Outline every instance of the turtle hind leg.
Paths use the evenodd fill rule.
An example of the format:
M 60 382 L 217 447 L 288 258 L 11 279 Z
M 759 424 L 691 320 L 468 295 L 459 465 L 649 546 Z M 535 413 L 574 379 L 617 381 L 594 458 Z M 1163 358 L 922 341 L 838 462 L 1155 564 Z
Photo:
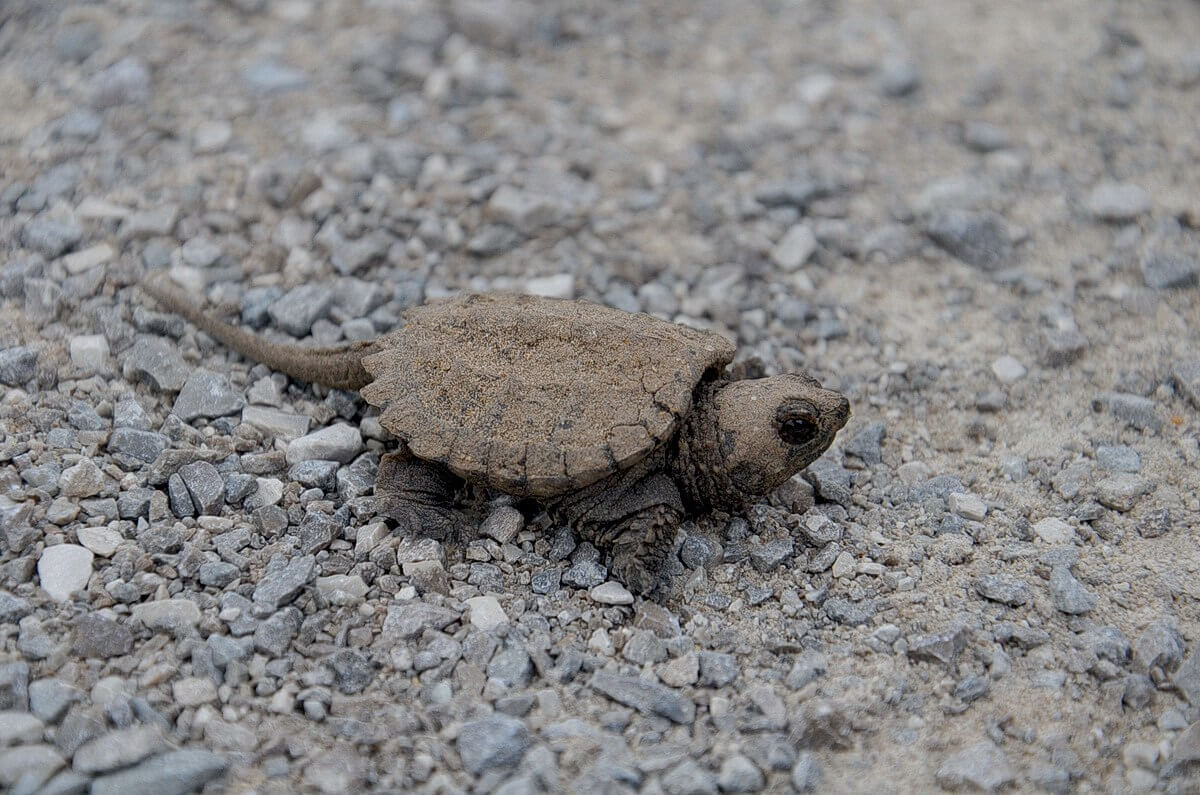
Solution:
M 660 602 L 665 600 L 670 591 L 671 581 L 667 561 L 673 547 L 674 534 L 681 518 L 679 512 L 668 506 L 658 505 L 643 511 L 628 519 L 609 533 L 608 547 L 611 551 L 611 573 L 633 592 L 651 600 Z
M 376 506 L 379 513 L 397 522 L 398 529 L 405 535 L 451 541 L 462 541 L 466 536 L 466 526 L 454 508 L 454 496 L 464 482 L 443 467 L 415 458 L 405 450 L 385 454 L 380 461 L 375 487 Z

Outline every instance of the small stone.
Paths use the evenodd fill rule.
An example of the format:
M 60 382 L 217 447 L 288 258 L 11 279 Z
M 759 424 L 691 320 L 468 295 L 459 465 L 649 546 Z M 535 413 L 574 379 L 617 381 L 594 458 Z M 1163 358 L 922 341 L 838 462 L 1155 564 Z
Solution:
M 718 562 L 721 556 L 721 550 L 718 544 L 705 536 L 697 535 L 687 535 L 679 551 L 679 556 L 682 563 L 690 569 L 704 569 Z
M 750 759 L 745 756 L 739 754 L 728 757 L 723 763 L 718 778 L 718 786 L 722 792 L 733 793 L 750 793 L 759 792 L 765 784 L 765 778 L 762 772 Z
M 524 517 L 519 510 L 510 506 L 501 506 L 492 511 L 484 521 L 481 527 L 483 534 L 493 539 L 501 545 L 511 542 L 524 526 Z
M 334 684 L 342 693 L 349 694 L 359 693 L 367 687 L 375 677 L 375 670 L 373 664 L 363 653 L 350 649 L 344 649 L 331 655 L 329 663 L 334 676 Z
M 666 663 L 657 669 L 658 678 L 666 685 L 677 688 L 695 685 L 698 681 L 699 669 L 699 659 L 696 653 L 689 652 Z
M 718 788 L 717 776 L 691 759 L 685 759 L 663 774 L 661 788 L 668 795 L 716 795 Z
M 428 629 L 440 630 L 461 619 L 459 613 L 447 608 L 420 602 L 414 602 L 407 604 L 389 606 L 381 634 L 387 638 L 392 638 L 396 641 L 415 639 Z
M 82 460 L 77 464 L 64 470 L 60 475 L 58 484 L 60 492 L 66 497 L 74 499 L 80 499 L 90 497 L 100 493 L 105 484 L 106 477 L 90 458 Z
M 162 731 L 158 726 L 148 725 L 139 725 L 110 732 L 86 743 L 76 750 L 73 759 L 73 769 L 79 773 L 93 774 L 106 772 L 137 763 L 165 747 Z
M 133 636 L 129 629 L 123 625 L 97 614 L 87 614 L 75 621 L 72 651 L 83 658 L 103 659 L 122 656 L 129 653 L 133 645 Z
M 910 638 L 908 653 L 908 657 L 914 661 L 935 662 L 950 668 L 954 666 L 958 657 L 966 647 L 968 637 L 966 629 L 960 628 L 927 635 L 920 635 Z
M 865 600 L 858 602 L 839 597 L 826 600 L 823 608 L 826 615 L 835 622 L 849 626 L 855 626 L 865 624 L 872 620 L 877 610 L 877 606 L 873 600 Z
M 363 443 L 361 433 L 358 428 L 344 423 L 339 423 L 319 430 L 291 441 L 287 446 L 286 459 L 289 465 L 312 459 L 331 460 L 344 464 L 349 462 L 363 450 Z
M 556 274 L 550 276 L 530 278 L 525 281 L 523 292 L 530 295 L 570 299 L 575 297 L 575 277 L 571 274 Z
M 1013 577 L 999 574 L 985 576 L 975 582 L 975 589 L 978 594 L 986 599 L 1013 607 L 1017 607 L 1030 603 L 1032 599 L 1031 589 L 1023 582 Z
M 1172 371 L 1172 380 L 1177 389 L 1189 400 L 1196 409 L 1200 409 L 1200 358 L 1175 362 Z
M 561 583 L 567 586 L 582 589 L 589 589 L 604 582 L 607 576 L 607 570 L 595 560 L 581 560 L 561 574 Z
M 331 575 L 324 577 L 318 577 L 315 582 L 316 591 L 330 604 L 337 605 L 346 605 L 357 604 L 365 597 L 369 588 L 360 575 Z
M 1052 602 L 1055 608 L 1064 613 L 1071 615 L 1082 615 L 1091 611 L 1096 606 L 1096 599 L 1070 572 L 1067 566 L 1056 566 L 1051 571 L 1049 587 Z
M 274 610 L 292 601 L 312 579 L 315 573 L 315 557 L 311 555 L 303 555 L 283 561 L 279 564 L 269 565 L 257 584 L 253 593 L 253 602 L 264 604 Z
M 80 544 L 94 553 L 102 557 L 110 557 L 124 539 L 119 531 L 106 527 L 84 527 L 77 530 L 76 534 Z
M 1096 485 L 1097 500 L 1104 506 L 1122 512 L 1132 510 L 1138 499 L 1147 491 L 1147 483 L 1138 476 L 1128 473 L 1118 473 L 1100 481 Z
M 489 595 L 467 599 L 466 603 L 470 612 L 470 623 L 477 629 L 484 632 L 491 632 L 504 625 L 509 624 L 509 619 L 497 598 Z
M 180 467 L 179 474 L 195 508 L 196 515 L 219 515 L 224 504 L 224 482 L 219 472 L 214 465 L 206 461 L 196 461 Z
M 42 738 L 45 727 L 44 722 L 37 717 L 28 713 L 17 711 L 0 711 L 0 748 L 16 744 L 30 744 L 39 742 Z
M 179 206 L 174 204 L 164 204 L 150 209 L 133 212 L 126 216 L 120 227 L 119 236 L 122 240 L 154 238 L 170 236 L 173 232 L 179 216 Z
M 963 210 L 950 210 L 936 214 L 927 225 L 925 231 L 930 238 L 949 253 L 964 262 L 986 271 L 997 270 L 1012 258 L 1012 244 L 1004 219 L 992 212 L 971 212 Z
M 626 706 L 633 708 L 646 715 L 658 715 L 677 723 L 688 724 L 695 719 L 695 705 L 692 700 L 663 685 L 634 677 L 624 676 L 603 671 L 596 671 L 589 683 L 593 689 Z
M 1047 517 L 1034 524 L 1032 528 L 1034 535 L 1045 543 L 1051 545 L 1063 545 L 1073 543 L 1075 536 L 1075 530 L 1063 520 L 1051 517 Z
M 1064 329 L 1045 329 L 1041 334 L 1040 362 L 1047 367 L 1059 368 L 1067 366 L 1078 360 L 1088 348 L 1089 342 L 1087 338 L 1076 330 Z
M 45 744 L 28 744 L 0 750 L 0 789 L 10 793 L 19 791 L 18 784 L 29 785 L 36 788 L 64 765 L 64 759 L 55 747 Z
M 949 495 L 947 499 L 949 510 L 970 521 L 983 521 L 986 517 L 988 510 L 988 506 L 982 499 L 975 495 L 966 493 L 954 492 Z
M 1102 468 L 1114 472 L 1136 473 L 1140 471 L 1141 467 L 1140 457 L 1134 449 L 1125 445 L 1103 445 L 1096 448 L 1096 461 Z
M 42 587 L 51 598 L 57 601 L 68 601 L 73 593 L 85 588 L 91 576 L 94 554 L 84 547 L 68 544 L 62 544 L 48 547 L 41 554 L 37 567 L 40 582 Z
M 1005 355 L 998 358 L 992 362 L 991 367 L 992 372 L 1001 383 L 1008 384 L 1014 383 L 1025 377 L 1027 370 L 1017 359 L 1009 355 Z
M 811 751 L 805 751 L 797 754 L 797 759 L 791 773 L 791 781 L 792 785 L 798 793 L 814 792 L 818 790 L 822 776 L 822 769 L 818 758 Z
M 739 668 L 736 658 L 731 654 L 715 652 L 700 652 L 698 656 L 699 672 L 699 685 L 703 687 L 720 688 L 727 686 L 735 680 L 739 673 Z
M 15 347 L 0 351 L 0 382 L 10 386 L 21 386 L 33 379 L 37 371 L 38 354 L 26 347 Z
M 179 635 L 194 627 L 201 621 L 201 611 L 194 601 L 183 598 L 176 598 L 135 604 L 132 608 L 132 617 L 153 631 L 164 631 Z
M 231 139 L 233 130 L 229 122 L 217 119 L 218 120 L 204 120 L 197 125 L 192 134 L 192 150 L 198 154 L 209 154 L 218 152 L 224 149 Z
M 71 338 L 69 345 L 71 361 L 74 366 L 87 373 L 93 373 L 101 371 L 106 368 L 110 352 L 109 344 L 103 335 L 79 335 Z
M 529 730 L 521 720 L 502 714 L 494 714 L 485 718 L 464 724 L 459 731 L 457 738 L 457 748 L 464 767 L 472 775 L 479 775 L 493 768 L 514 767 L 524 758 L 532 740 Z
M 501 185 L 492 195 L 487 206 L 487 214 L 491 219 L 515 228 L 524 234 L 532 235 L 540 229 L 558 224 L 563 216 L 563 203 L 551 196 L 519 189 L 509 185 Z
M 86 91 L 89 103 L 94 107 L 107 108 L 130 103 L 139 103 L 147 101 L 150 97 L 151 77 L 149 69 L 141 59 L 134 56 L 128 56 L 97 73 L 87 82 Z
M 234 390 L 225 376 L 203 369 L 193 371 L 181 388 L 171 412 L 187 423 L 201 417 L 212 419 L 229 415 L 241 410 L 244 404 L 243 398 Z
M 193 707 L 212 702 L 217 700 L 217 692 L 216 687 L 212 680 L 207 677 L 191 677 L 176 681 L 173 685 L 172 692 L 175 702 L 184 707 Z
M 884 422 L 878 421 L 870 424 L 853 437 L 844 449 L 847 454 L 854 456 L 869 466 L 876 466 L 882 462 L 882 444 L 886 431 L 886 426 Z
M 802 475 L 813 485 L 816 495 L 823 501 L 832 502 L 845 506 L 851 504 L 851 481 L 852 473 L 834 461 L 826 457 L 822 457 L 805 469 Z
M 968 787 L 985 792 L 995 792 L 1013 783 L 1016 778 L 1016 773 L 1003 752 L 990 742 L 984 741 L 969 747 L 945 760 L 936 772 L 936 779 L 939 785 L 947 789 L 956 790 Z
M 246 406 L 242 411 L 242 422 L 260 429 L 271 436 L 285 441 L 293 440 L 308 433 L 311 420 L 307 415 L 297 414 L 279 409 L 257 406 Z
M 313 284 L 299 286 L 289 291 L 272 303 L 268 310 L 270 317 L 277 327 L 295 337 L 304 337 L 309 334 L 315 322 L 326 317 L 333 303 L 333 292 L 326 286 Z
M 1128 223 L 1149 212 L 1152 206 L 1151 198 L 1145 190 L 1136 184 L 1123 182 L 1101 182 L 1094 187 L 1086 201 L 1086 209 L 1091 215 L 1100 220 L 1111 223 Z
M 89 795 L 183 795 L 201 788 L 224 773 L 229 763 L 222 757 L 209 751 L 194 749 L 183 749 L 165 753 L 146 760 L 135 766 L 97 778 L 92 783 Z
M 22 233 L 22 242 L 25 247 L 41 254 L 50 259 L 58 257 L 75 246 L 82 239 L 83 229 L 72 219 L 55 218 L 41 213 L 26 224 Z
M 815 252 L 818 246 L 818 241 L 810 225 L 806 224 L 797 224 L 790 227 L 772 250 L 770 255 L 773 262 L 786 271 L 795 271 L 805 264 Z
M 1194 287 L 1200 282 L 1200 260 L 1189 254 L 1155 251 L 1147 254 L 1141 259 L 1140 268 L 1143 280 L 1147 287 L 1158 290 L 1179 289 Z
M 196 577 L 202 585 L 218 588 L 224 588 L 238 578 L 240 571 L 236 565 L 222 561 L 208 561 L 200 566 Z
M 1184 649 L 1184 642 L 1177 629 L 1171 623 L 1161 620 L 1151 622 L 1133 641 L 1131 648 L 1135 669 L 1142 673 L 1157 668 L 1170 671 L 1183 659 Z
M 963 142 L 968 148 L 981 153 L 989 153 L 1009 148 L 1011 144 L 1011 137 L 1006 129 L 986 121 L 973 121 L 965 122 L 963 130 Z
M 559 590 L 561 586 L 561 580 L 562 570 L 558 568 L 551 568 L 534 572 L 531 576 L 530 587 L 533 593 L 543 595 L 551 594 Z
M 1139 395 L 1117 392 L 1102 394 L 1093 400 L 1093 410 L 1100 410 L 1106 408 L 1116 417 L 1123 420 L 1132 427 L 1139 429 L 1160 430 L 1164 422 L 1159 415 L 1154 401 Z
M 300 89 L 307 85 L 308 79 L 304 72 L 281 64 L 273 60 L 267 59 L 253 63 L 241 71 L 241 76 L 245 83 L 252 89 L 266 93 L 278 93 Z
M 590 588 L 589 595 L 592 600 L 602 604 L 615 605 L 628 605 L 634 603 L 634 597 L 623 585 L 614 581 L 608 581 Z
M 114 255 L 113 248 L 106 243 L 102 243 L 64 256 L 62 260 L 63 265 L 70 274 L 77 275 L 90 269 L 104 264 L 110 261 Z
M 181 389 L 192 369 L 185 364 L 174 347 L 161 337 L 143 336 L 137 339 L 125 355 L 123 366 L 123 375 L 128 379 L 145 383 L 158 392 L 177 391 Z
M 638 630 L 627 640 L 621 654 L 631 662 L 640 666 L 650 663 L 659 663 L 667 658 L 667 650 L 663 641 L 650 630 Z
M 1170 758 L 1173 763 L 1186 764 L 1200 762 L 1200 722 L 1196 722 L 1187 727 L 1175 740 Z

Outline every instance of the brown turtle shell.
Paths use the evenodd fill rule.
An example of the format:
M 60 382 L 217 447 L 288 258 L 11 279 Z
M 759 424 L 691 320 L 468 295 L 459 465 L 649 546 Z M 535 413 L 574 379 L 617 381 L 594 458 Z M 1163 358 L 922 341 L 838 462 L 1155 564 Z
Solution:
M 691 407 L 694 389 L 708 370 L 723 368 L 734 357 L 734 344 L 720 335 L 588 302 L 518 295 L 472 295 L 417 307 L 406 312 L 403 326 L 380 339 L 380 349 L 361 361 L 374 380 L 360 392 L 368 402 L 381 408 L 381 425 L 405 441 L 416 457 L 441 463 L 460 476 L 520 496 L 548 497 L 576 490 L 634 464 L 672 436 Z

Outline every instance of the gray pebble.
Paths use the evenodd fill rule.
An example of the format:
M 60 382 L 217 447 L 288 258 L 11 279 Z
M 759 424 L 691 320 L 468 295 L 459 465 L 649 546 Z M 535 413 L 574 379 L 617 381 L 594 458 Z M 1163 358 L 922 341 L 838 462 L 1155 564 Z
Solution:
M 22 242 L 24 246 L 49 258 L 55 258 L 70 250 L 82 239 L 83 230 L 76 222 L 52 217 L 41 213 L 26 224 L 22 233 Z
M 82 657 L 101 659 L 121 656 L 129 653 L 133 645 L 133 635 L 127 627 L 97 614 L 88 614 L 81 617 L 75 622 L 73 634 L 72 651 Z
M 1061 612 L 1071 615 L 1084 615 L 1095 608 L 1097 600 L 1071 573 L 1067 566 L 1059 566 L 1052 569 L 1049 584 L 1051 600 L 1055 608 Z
M 1143 672 L 1156 668 L 1171 670 L 1182 660 L 1185 648 L 1183 640 L 1175 626 L 1167 621 L 1157 620 L 1147 625 L 1131 644 L 1131 651 L 1136 670 Z
M 751 793 L 760 791 L 765 784 L 765 778 L 762 772 L 755 763 L 745 756 L 737 754 L 724 759 L 718 777 L 718 786 L 722 792 L 733 793 Z
M 771 573 L 793 557 L 794 553 L 794 543 L 790 538 L 774 539 L 764 545 L 751 545 L 749 555 L 752 564 L 756 570 L 762 573 Z
M 1098 396 L 1092 401 L 1093 410 L 1098 411 L 1105 409 L 1134 428 L 1158 431 L 1162 428 L 1163 421 L 1153 400 L 1138 395 L 1121 392 L 1109 392 Z
M 22 386 L 34 378 L 36 374 L 38 358 L 37 352 L 25 347 L 14 347 L 0 351 L 0 383 L 10 386 Z
M 963 143 L 969 148 L 977 152 L 986 153 L 1006 149 L 1011 146 L 1011 137 L 1007 130 L 997 125 L 983 121 L 967 121 L 963 129 Z
M 460 614 L 450 609 L 421 602 L 414 602 L 407 604 L 389 606 L 382 630 L 383 636 L 400 640 L 408 640 L 419 636 L 427 629 L 442 629 L 460 619 Z
M 699 685 L 704 687 L 721 688 L 733 682 L 739 674 L 739 666 L 736 658 L 731 654 L 715 652 L 700 652 L 698 656 L 699 668 Z
M 90 795 L 182 795 L 202 787 L 223 774 L 228 765 L 227 759 L 209 751 L 196 749 L 182 749 L 155 756 L 132 767 L 95 779 L 91 786 Z
M 1100 220 L 1115 223 L 1128 223 L 1151 210 L 1151 199 L 1148 193 L 1138 185 L 1130 183 L 1104 182 L 1095 186 L 1086 200 L 1086 208 L 1090 214 Z
M 272 657 L 280 657 L 285 654 L 299 631 L 302 619 L 300 612 L 291 606 L 278 611 L 256 626 L 253 633 L 254 649 Z
M 168 203 L 132 213 L 125 218 L 120 227 L 119 236 L 122 240 L 139 240 L 151 238 L 162 238 L 169 237 L 173 232 L 179 216 L 179 205 Z
M 1060 368 L 1071 364 L 1078 360 L 1086 351 L 1089 345 L 1088 339 L 1082 334 L 1076 330 L 1066 329 L 1046 329 L 1041 333 L 1040 342 L 1039 357 L 1042 364 L 1048 367 Z
M 551 568 L 535 571 L 531 576 L 530 588 L 534 593 L 544 595 L 553 593 L 559 590 L 561 581 L 562 570 L 558 568 Z
M 1140 269 L 1146 287 L 1159 290 L 1189 288 L 1200 284 L 1200 260 L 1188 254 L 1156 251 L 1149 253 L 1141 259 Z
M 273 559 L 258 582 L 253 594 L 253 602 L 265 604 L 271 609 L 275 609 L 293 600 L 315 575 L 315 558 L 311 555 L 305 555 L 286 560 Z
M 52 723 L 57 723 L 66 712 L 69 706 L 81 697 L 80 690 L 57 679 L 45 678 L 30 683 L 28 689 L 29 702 L 31 712 L 41 720 Z
M 844 447 L 845 452 L 856 457 L 869 466 L 876 466 L 882 462 L 882 442 L 886 433 L 886 426 L 884 422 L 878 421 L 868 425 L 852 438 Z
M 1141 496 L 1146 493 L 1148 486 L 1146 482 L 1136 475 L 1128 473 L 1117 473 L 1096 483 L 1096 498 L 1103 506 L 1122 512 L 1132 510 Z
M 1117 472 L 1138 473 L 1142 467 L 1140 457 L 1134 449 L 1125 445 L 1103 445 L 1096 448 L 1096 459 L 1099 466 L 1110 471 Z
M 589 683 L 592 689 L 646 715 L 658 715 L 677 723 L 686 724 L 691 723 L 695 716 L 695 705 L 693 701 L 672 689 L 660 684 L 635 677 L 624 676 L 603 671 L 599 671 L 594 674 Z
M 951 669 L 956 663 L 957 658 L 966 647 L 969 633 L 964 629 L 960 628 L 931 634 L 914 636 L 909 639 L 908 657 L 915 661 L 933 662 L 941 664 Z
M 890 97 L 897 98 L 907 96 L 916 91 L 920 84 L 920 72 L 917 66 L 912 60 L 905 58 L 888 58 L 883 63 L 880 70 L 880 86 L 884 94 Z
M 819 459 L 804 470 L 803 475 L 813 486 L 817 497 L 824 501 L 837 503 L 844 506 L 849 505 L 851 500 L 851 473 L 834 461 L 824 457 Z
M 350 649 L 344 649 L 331 655 L 329 662 L 334 678 L 334 684 L 342 693 L 349 694 L 359 693 L 367 687 L 374 678 L 375 670 L 371 662 L 363 653 Z
M 1172 369 L 1172 380 L 1176 388 L 1192 403 L 1193 407 L 1200 409 L 1200 357 L 1176 362 Z
M 822 770 L 819 759 L 810 751 L 803 751 L 797 755 L 797 759 L 791 773 L 791 782 L 796 791 L 800 793 L 814 792 L 818 790 L 822 777 Z
M 976 592 L 986 599 L 1013 607 L 1017 607 L 1029 603 L 1032 599 L 1032 593 L 1029 587 L 1023 582 L 1013 577 L 1005 575 L 996 574 L 986 576 L 976 581 L 975 586 Z
M 241 71 L 241 76 L 244 82 L 252 89 L 266 93 L 278 93 L 295 90 L 305 87 L 308 83 L 308 77 L 301 71 L 281 64 L 275 61 L 267 59 L 255 62 Z
M 501 714 L 494 714 L 484 718 L 464 724 L 460 729 L 456 740 L 457 748 L 464 767 L 471 775 L 479 775 L 493 768 L 517 766 L 524 757 L 532 741 L 531 734 L 523 722 L 513 717 Z
M 197 461 L 184 465 L 179 469 L 179 473 L 195 507 L 196 515 L 219 515 L 224 502 L 224 481 L 214 465 L 206 461 Z
M 941 764 L 936 772 L 936 779 L 939 785 L 949 790 L 958 790 L 967 787 L 985 792 L 996 792 L 1016 781 L 1016 772 L 1003 752 L 989 741 L 981 741 L 949 757 Z
M 236 565 L 222 561 L 209 561 L 200 565 L 197 578 L 202 585 L 219 588 L 224 588 L 238 578 L 240 571 Z
M 185 363 L 173 346 L 160 337 L 142 336 L 137 339 L 125 355 L 122 374 L 127 378 L 145 383 L 157 391 L 179 391 L 186 381 L 191 370 Z
M 637 665 L 660 662 L 666 659 L 667 651 L 663 642 L 654 632 L 647 630 L 642 630 L 635 633 L 626 643 L 622 651 L 622 656 Z
M 580 560 L 561 574 L 561 584 L 571 587 L 581 589 L 589 589 L 607 580 L 607 570 L 595 560 Z
M 334 493 L 337 485 L 337 475 L 339 464 L 335 461 L 319 459 L 309 459 L 293 465 L 288 471 L 288 479 L 297 482 L 309 488 L 318 488 L 328 494 Z
M 961 210 L 951 210 L 936 214 L 926 225 L 925 231 L 930 238 L 949 253 L 964 262 L 987 271 L 995 270 L 1008 263 L 1012 256 L 1012 244 L 1004 219 L 992 212 L 972 212 Z
M 309 334 L 315 322 L 326 317 L 333 303 L 333 293 L 326 285 L 307 284 L 293 288 L 269 305 L 268 312 L 275 326 L 295 337 L 304 337 Z

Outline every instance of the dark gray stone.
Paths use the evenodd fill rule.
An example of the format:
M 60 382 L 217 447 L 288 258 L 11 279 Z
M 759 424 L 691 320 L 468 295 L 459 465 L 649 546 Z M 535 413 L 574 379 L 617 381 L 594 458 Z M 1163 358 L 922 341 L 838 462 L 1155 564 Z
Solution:
M 81 657 L 103 659 L 128 654 L 132 648 L 133 636 L 129 629 L 121 624 L 96 614 L 87 614 L 75 621 L 72 651 Z
M 507 715 L 494 714 L 487 717 L 464 724 L 459 731 L 456 743 L 458 752 L 464 767 L 471 775 L 479 775 L 494 768 L 513 767 L 521 762 L 532 741 L 531 733 L 522 721 Z
M 869 623 L 873 618 L 878 608 L 873 600 L 864 600 L 856 602 L 840 597 L 827 599 L 823 606 L 825 614 L 832 620 L 843 625 L 854 626 Z
M 851 501 L 851 472 L 835 462 L 823 457 L 812 464 L 804 471 L 803 475 L 813 486 L 817 497 L 823 501 L 836 503 L 847 507 Z
M 1004 219 L 992 212 L 970 212 L 962 210 L 949 210 L 938 213 L 930 219 L 925 230 L 930 238 L 949 253 L 963 262 L 986 271 L 996 270 L 1008 263 L 1012 257 L 1012 244 Z
M 1169 671 L 1176 667 L 1182 659 L 1184 651 L 1184 642 L 1178 630 L 1171 624 L 1165 621 L 1152 621 L 1134 640 L 1131 646 L 1134 665 L 1138 671 L 1145 672 L 1157 667 Z
M 199 568 L 197 578 L 202 585 L 219 588 L 223 588 L 231 583 L 240 576 L 240 569 L 234 564 L 222 561 L 209 561 L 202 564 Z
M 460 619 L 460 615 L 457 611 L 423 602 L 412 602 L 407 604 L 394 605 L 388 608 L 381 634 L 386 638 L 392 638 L 396 640 L 410 640 L 419 636 L 427 629 L 441 630 Z
M 168 438 L 161 434 L 129 427 L 119 427 L 114 429 L 108 440 L 107 448 L 109 452 L 126 456 L 136 461 L 148 464 L 153 462 L 163 450 L 167 448 L 170 443 Z
M 297 463 L 288 470 L 288 478 L 310 488 L 318 488 L 330 495 L 337 487 L 338 462 L 328 460 L 312 459 Z
M 1172 369 L 1172 381 L 1181 394 L 1187 398 L 1196 409 L 1200 409 L 1200 357 L 1176 362 Z
M 373 679 L 375 674 L 374 667 L 369 659 L 360 652 L 350 649 L 344 649 L 333 654 L 329 659 L 329 664 L 334 676 L 334 684 L 342 693 L 349 694 L 359 693 L 367 687 Z
M 306 514 L 296 532 L 299 539 L 298 550 L 301 554 L 310 555 L 327 548 L 335 538 L 340 536 L 341 526 L 327 515 L 316 511 L 312 511 Z
M 281 561 L 277 558 L 271 561 L 253 593 L 253 602 L 264 604 L 275 609 L 294 600 L 315 575 L 315 557 L 310 554 Z
M 184 795 L 202 787 L 222 775 L 228 766 L 227 760 L 212 752 L 196 749 L 181 749 L 156 756 L 144 761 L 133 767 L 95 779 L 91 786 L 90 795 Z
M 172 408 L 172 412 L 186 423 L 198 418 L 214 419 L 236 413 L 244 407 L 244 398 L 234 390 L 225 376 L 206 370 L 194 370 L 187 378 L 180 391 Z
M 28 709 L 29 665 L 25 662 L 11 662 L 0 664 L 0 711 L 7 710 L 17 710 L 24 711 Z
M 562 573 L 561 580 L 562 584 L 572 588 L 589 589 L 605 581 L 607 577 L 607 569 L 594 560 L 581 560 Z
M 213 464 L 206 461 L 196 461 L 180 467 L 179 474 L 191 498 L 197 515 L 219 515 L 224 503 L 224 482 L 219 472 Z
M 25 226 L 22 233 L 22 242 L 25 247 L 52 259 L 60 256 L 78 244 L 83 235 L 82 228 L 73 220 L 53 218 L 42 213 L 30 220 Z
M 310 284 L 293 288 L 271 304 L 268 311 L 273 322 L 277 327 L 295 337 L 306 337 L 317 320 L 327 317 L 333 302 L 333 293 L 326 285 Z
M 258 624 L 253 633 L 254 648 L 259 651 L 272 657 L 280 657 L 286 653 L 292 641 L 299 632 L 303 617 L 295 607 L 288 607 L 280 610 Z
M 1013 607 L 1017 607 L 1029 603 L 1032 599 L 1031 589 L 1023 581 L 1007 575 L 996 574 L 986 576 L 976 581 L 975 589 L 978 594 L 986 599 Z
M 633 677 L 624 676 L 603 671 L 597 671 L 593 676 L 589 683 L 593 689 L 614 700 L 647 715 L 657 715 L 682 724 L 692 723 L 695 716 L 695 705 L 690 699 L 663 685 Z
M 562 572 L 561 568 L 549 568 L 536 571 L 531 575 L 530 587 L 533 593 L 545 595 L 553 593 L 560 589 Z
M 752 564 L 756 570 L 762 573 L 769 573 L 776 570 L 794 556 L 794 542 L 789 538 L 779 538 L 762 545 L 751 545 L 749 549 L 749 556 Z
M 142 336 L 137 339 L 124 356 L 123 375 L 127 378 L 145 383 L 157 392 L 176 391 L 182 388 L 191 370 L 172 345 L 160 337 Z
M 854 456 L 870 466 L 874 466 L 880 464 L 882 460 L 882 443 L 886 433 L 886 426 L 884 422 L 880 421 L 870 424 L 853 437 L 843 450 L 847 453 Z
M 722 553 L 721 545 L 702 535 L 694 534 L 686 537 L 681 545 L 679 556 L 684 565 L 693 570 L 706 568 L 716 563 L 721 559 Z
M 0 382 L 10 386 L 22 386 L 36 376 L 38 357 L 37 353 L 27 347 L 15 347 L 0 351 Z
M 935 662 L 951 668 L 955 665 L 958 657 L 966 647 L 968 638 L 968 631 L 964 628 L 956 629 L 928 635 L 920 635 L 912 637 L 909 644 L 908 654 L 909 658 L 915 661 Z
M 1141 259 L 1140 268 L 1143 279 L 1147 287 L 1160 290 L 1195 287 L 1200 281 L 1200 262 L 1194 257 L 1186 254 L 1165 252 L 1151 252 Z
M 698 653 L 699 675 L 698 684 L 704 687 L 721 688 L 733 682 L 737 677 L 740 671 L 737 659 L 734 655 L 724 653 L 703 651 Z

